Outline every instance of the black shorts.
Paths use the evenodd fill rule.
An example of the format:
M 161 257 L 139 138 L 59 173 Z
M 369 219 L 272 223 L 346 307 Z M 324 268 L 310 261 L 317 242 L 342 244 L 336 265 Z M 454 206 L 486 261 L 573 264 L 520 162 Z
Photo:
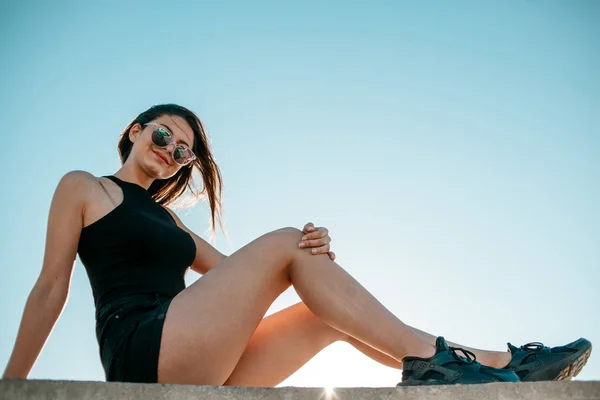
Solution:
M 159 351 L 165 317 L 172 298 L 153 295 L 136 295 L 123 297 L 105 304 L 98 309 L 96 315 L 96 334 L 100 349 L 100 356 L 107 381 L 157 383 Z

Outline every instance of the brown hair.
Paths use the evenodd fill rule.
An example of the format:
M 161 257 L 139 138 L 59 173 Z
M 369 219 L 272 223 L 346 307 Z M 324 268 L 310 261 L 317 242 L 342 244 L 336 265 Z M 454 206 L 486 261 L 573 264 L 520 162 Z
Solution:
M 134 144 L 129 139 L 129 130 L 137 123 L 143 125 L 163 115 L 178 116 L 186 120 L 194 132 L 194 141 L 192 149 L 197 158 L 189 164 L 181 168 L 175 176 L 164 180 L 156 179 L 148 190 L 154 200 L 161 205 L 169 205 L 182 196 L 189 187 L 196 201 L 207 196 L 211 211 L 210 226 L 212 233 L 216 235 L 216 219 L 223 231 L 222 214 L 222 179 L 220 171 L 211 152 L 209 142 L 203 125 L 199 118 L 193 112 L 186 108 L 175 104 L 159 104 L 151 107 L 137 116 L 134 120 L 130 122 L 121 134 L 118 144 L 118 150 L 122 165 L 126 161 Z M 198 193 L 194 191 L 191 184 L 193 167 L 199 170 L 204 184 L 202 190 Z

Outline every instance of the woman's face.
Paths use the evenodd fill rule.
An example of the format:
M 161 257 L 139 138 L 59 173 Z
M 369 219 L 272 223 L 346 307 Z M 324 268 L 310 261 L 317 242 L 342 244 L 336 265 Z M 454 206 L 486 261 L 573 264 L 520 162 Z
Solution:
M 182 118 L 178 116 L 163 115 L 150 122 L 160 125 L 149 125 L 141 126 L 137 123 L 130 131 L 130 139 L 134 144 L 129 158 L 134 158 L 149 175 L 159 179 L 167 179 L 175 175 L 182 166 L 176 163 L 172 154 L 174 147 L 174 143 L 163 148 L 159 147 L 152 142 L 152 132 L 160 126 L 167 129 L 172 135 L 174 142 L 184 144 L 193 150 L 194 140 L 194 136 L 193 131 L 187 122 Z

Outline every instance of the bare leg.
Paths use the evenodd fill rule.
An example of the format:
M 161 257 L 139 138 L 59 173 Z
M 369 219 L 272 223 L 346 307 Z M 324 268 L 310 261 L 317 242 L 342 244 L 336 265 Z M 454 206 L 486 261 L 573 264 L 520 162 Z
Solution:
M 297 292 L 311 310 L 333 327 L 345 333 L 370 347 L 374 348 L 400 362 L 404 355 L 422 355 L 424 350 L 427 357 L 432 355 L 436 337 L 405 324 L 399 321 L 364 288 L 334 262 L 330 261 L 326 256 L 316 256 L 320 263 L 314 262 L 315 266 L 311 265 L 312 268 L 319 268 L 318 264 L 334 264 L 337 268 L 329 268 L 323 267 L 321 274 L 323 278 L 314 282 L 308 282 L 313 278 L 309 267 L 299 267 L 292 270 L 292 279 Z M 488 365 L 498 367 L 504 367 L 510 360 L 510 355 L 506 352 L 498 352 L 486 351 L 462 346 L 448 341 L 449 346 L 464 348 L 475 353 L 479 361 Z M 398 357 L 398 352 L 380 345 L 372 339 L 379 338 L 386 343 L 393 338 L 385 336 L 390 332 L 402 332 L 401 340 L 407 347 L 399 345 L 398 349 L 403 352 Z M 416 350 L 417 340 L 406 331 L 410 331 L 432 346 L 428 351 L 419 343 L 421 350 Z M 315 285 L 319 285 L 321 290 L 319 301 L 313 301 L 311 289 Z M 329 315 L 329 308 L 322 306 L 327 302 L 332 302 L 337 305 L 335 315 Z M 363 324 L 365 320 L 380 321 L 372 323 Z M 306 262 L 306 257 L 299 257 L 300 262 Z M 394 331 L 393 326 L 402 328 L 404 330 Z M 366 331 L 364 337 L 361 331 Z M 375 315 L 369 315 L 372 311 Z
M 225 385 L 238 386 L 275 386 L 289 377 L 327 346 L 337 341 L 343 341 L 348 342 L 364 354 L 376 361 L 393 368 L 401 369 L 402 363 L 351 337 L 329 326 L 311 312 L 304 303 L 300 302 L 267 317 L 262 320 L 252 337 L 242 356 Z
M 238 363 L 225 383 L 232 386 L 274 386 L 285 380 L 323 349 L 334 342 L 344 340 L 346 335 L 326 324 L 312 313 L 303 303 L 299 303 L 273 314 L 263 319 L 252 336 Z
M 373 360 L 392 368 L 401 369 L 402 363 L 354 338 L 347 335 L 329 326 L 311 312 L 304 303 L 300 302 L 267 317 L 262 320 L 252 337 L 242 356 L 225 385 L 240 386 L 275 386 L 289 377 L 327 346 L 337 341 L 345 341 Z M 491 354 L 493 362 L 506 353 L 472 349 L 479 359 L 482 355 Z M 424 332 L 416 330 L 418 332 L 435 341 L 435 337 Z M 451 344 L 455 347 L 470 348 L 462 346 Z
M 313 255 L 306 249 L 297 248 L 303 233 L 296 228 L 284 228 L 262 236 L 237 251 L 181 292 L 172 300 L 165 318 L 160 348 L 158 374 L 159 383 L 210 384 L 223 384 L 234 370 L 271 303 L 292 284 L 307 307 L 320 319 L 337 330 L 355 338 L 398 361 L 407 355 L 430 357 L 435 353 L 434 347 L 420 335 L 397 318 L 352 277 L 326 255 Z
M 295 254 L 290 271 L 291 280 L 297 293 L 309 309 L 326 323 L 336 329 L 363 342 L 398 361 L 407 355 L 430 357 L 436 352 L 434 346 L 396 317 L 350 275 L 326 255 L 313 255 L 304 250 Z
M 448 346 L 459 347 L 474 353 L 479 363 L 496 368 L 501 368 L 507 365 L 510 361 L 511 355 L 507 352 L 492 351 L 473 348 L 447 341 Z M 360 351 L 374 360 L 389 367 L 401 369 L 402 367 L 402 363 L 384 355 L 366 344 L 356 339 L 349 337 L 346 341 L 352 345 Z M 421 330 L 411 327 L 416 332 L 422 335 L 425 340 L 433 344 L 434 344 L 437 337 Z
M 447 340 L 448 345 L 454 347 L 459 347 L 472 352 L 476 355 L 477 361 L 482 364 L 496 368 L 502 368 L 510 362 L 511 358 L 511 354 L 508 352 L 493 351 L 477 349 L 465 346 L 448 341 Z M 422 335 L 422 337 L 430 343 L 435 343 L 436 336 L 430 334 L 413 327 L 410 327 L 416 332 Z

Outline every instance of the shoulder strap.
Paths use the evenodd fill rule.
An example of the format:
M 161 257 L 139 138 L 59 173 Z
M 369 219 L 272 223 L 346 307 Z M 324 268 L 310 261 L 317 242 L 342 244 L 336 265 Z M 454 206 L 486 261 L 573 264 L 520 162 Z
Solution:
M 121 183 L 116 179 L 112 179 L 115 177 L 110 176 L 102 176 L 108 178 L 114 182 L 120 187 L 123 193 L 123 197 L 125 198 L 126 197 L 125 193 L 125 189 Z M 107 194 L 110 199 L 115 206 L 119 205 L 116 202 L 109 193 L 104 185 L 100 179 L 99 182 L 102 187 Z M 124 198 L 123 201 L 125 200 Z

